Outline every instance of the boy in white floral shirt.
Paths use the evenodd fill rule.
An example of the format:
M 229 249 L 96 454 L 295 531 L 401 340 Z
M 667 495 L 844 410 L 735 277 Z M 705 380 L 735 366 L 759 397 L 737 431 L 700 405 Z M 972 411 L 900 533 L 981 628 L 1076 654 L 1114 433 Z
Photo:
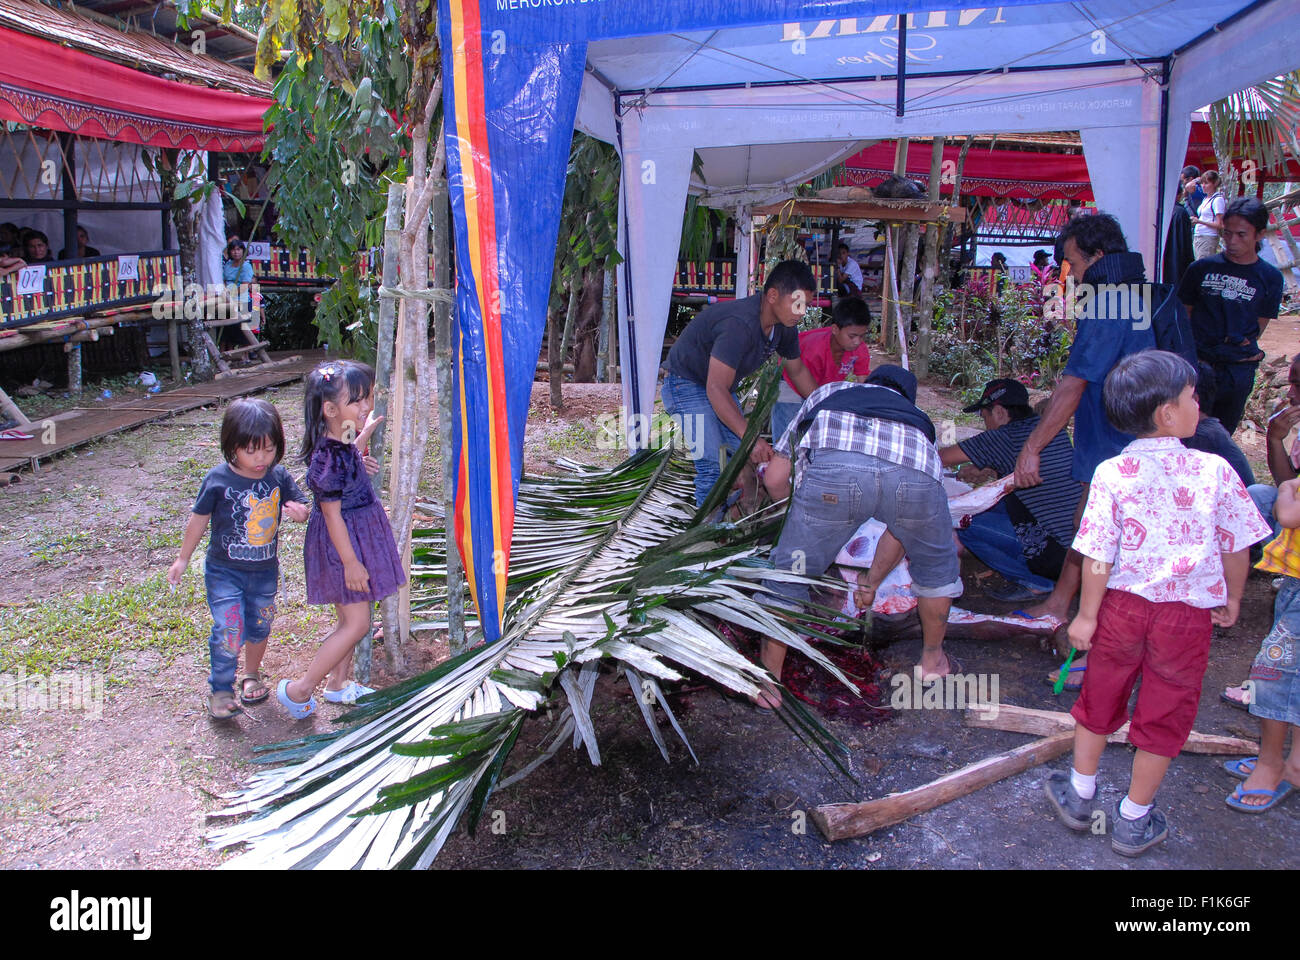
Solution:
M 1073 647 L 1091 652 L 1081 692 L 1071 712 L 1076 720 L 1073 769 L 1051 774 L 1044 789 L 1061 819 L 1074 830 L 1089 830 L 1098 765 L 1108 737 L 1127 720 L 1127 704 L 1139 675 L 1142 679 L 1128 737 L 1137 749 L 1128 790 L 1111 823 L 1112 849 L 1133 857 L 1166 839 L 1167 820 L 1152 802 L 1171 760 L 1180 751 L 1192 729 L 1207 663 L 1213 624 L 1227 628 L 1236 621 L 1249 563 L 1249 546 L 1271 534 L 1238 476 L 1222 457 L 1184 447 L 1180 439 L 1194 434 L 1198 419 L 1195 370 L 1176 354 L 1151 349 L 1123 357 L 1104 381 L 1104 401 L 1108 418 L 1116 428 L 1139 438 L 1097 467 L 1074 547 L 1084 558 L 1080 608 L 1068 631 Z

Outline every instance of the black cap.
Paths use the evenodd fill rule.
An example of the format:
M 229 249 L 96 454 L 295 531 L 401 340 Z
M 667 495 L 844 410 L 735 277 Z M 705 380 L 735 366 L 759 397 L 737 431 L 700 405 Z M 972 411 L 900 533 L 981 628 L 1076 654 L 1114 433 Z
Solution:
M 886 364 L 872 370 L 865 383 L 892 386 L 897 386 L 909 402 L 915 404 L 917 391 L 917 381 L 915 376 L 901 366 L 890 364 Z
M 980 400 L 976 403 L 963 408 L 964 413 L 973 413 L 997 404 L 1007 407 L 1030 405 L 1027 389 L 1017 380 L 1006 378 L 991 380 L 986 386 Z

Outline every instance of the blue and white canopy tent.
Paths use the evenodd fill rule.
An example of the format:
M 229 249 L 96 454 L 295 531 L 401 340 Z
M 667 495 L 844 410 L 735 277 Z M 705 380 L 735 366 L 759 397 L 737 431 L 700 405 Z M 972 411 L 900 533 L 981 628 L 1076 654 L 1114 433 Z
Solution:
M 456 529 L 486 633 L 493 640 L 503 606 L 508 556 L 529 394 L 542 335 L 571 130 L 575 128 L 616 145 L 621 155 L 619 330 L 625 404 L 631 414 L 652 409 L 693 151 L 731 158 L 735 183 L 709 183 L 712 194 L 733 190 L 738 213 L 801 176 L 833 164 L 863 141 L 908 136 L 1079 129 L 1099 208 L 1117 214 L 1132 244 L 1154 269 L 1169 212 L 1169 189 L 1183 158 L 1192 109 L 1300 65 L 1300 5 L 1288 0 L 1114 0 L 1062 3 L 1011 0 L 1000 5 L 954 9 L 944 0 L 715 0 L 456 0 L 439 5 L 450 182 L 455 219 L 459 324 Z

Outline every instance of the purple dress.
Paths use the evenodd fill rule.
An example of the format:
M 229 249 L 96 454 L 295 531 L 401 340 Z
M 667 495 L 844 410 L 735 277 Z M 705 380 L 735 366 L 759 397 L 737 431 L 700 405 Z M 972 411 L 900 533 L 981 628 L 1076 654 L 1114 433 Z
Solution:
M 377 601 L 397 591 L 406 581 L 389 521 L 366 473 L 361 456 L 353 445 L 326 437 L 316 446 L 309 463 L 306 480 L 315 497 L 305 536 L 304 554 L 308 602 L 312 604 L 345 604 Z M 369 576 L 369 592 L 359 592 L 346 588 L 342 561 L 331 539 L 321 508 L 323 501 L 341 501 L 341 513 L 353 550 Z

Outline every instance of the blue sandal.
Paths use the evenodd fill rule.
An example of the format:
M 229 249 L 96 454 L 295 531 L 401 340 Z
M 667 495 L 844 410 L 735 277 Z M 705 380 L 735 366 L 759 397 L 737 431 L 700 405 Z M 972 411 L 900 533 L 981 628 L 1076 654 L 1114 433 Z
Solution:
M 1242 780 L 1246 780 L 1254 770 L 1258 760 L 1257 756 L 1235 760 L 1223 761 L 1223 769 L 1230 775 Z
M 1063 691 L 1068 692 L 1076 692 L 1081 690 L 1082 684 L 1082 680 L 1076 683 L 1072 683 L 1068 678 L 1063 687 Z M 1084 664 L 1079 666 L 1070 666 L 1066 674 L 1086 671 L 1088 665 Z M 1057 681 L 1050 677 L 1045 678 L 1047 684 L 1054 687 Z M 1059 673 L 1060 668 L 1058 668 L 1058 677 Z
M 1225 799 L 1226 804 L 1230 807 L 1241 812 L 1256 814 L 1263 813 L 1271 809 L 1291 794 L 1294 789 L 1292 784 L 1283 779 L 1275 790 L 1259 789 L 1243 790 L 1241 786 Z M 1266 804 L 1250 805 L 1241 802 L 1241 798 L 1252 795 L 1265 795 L 1271 798 Z

